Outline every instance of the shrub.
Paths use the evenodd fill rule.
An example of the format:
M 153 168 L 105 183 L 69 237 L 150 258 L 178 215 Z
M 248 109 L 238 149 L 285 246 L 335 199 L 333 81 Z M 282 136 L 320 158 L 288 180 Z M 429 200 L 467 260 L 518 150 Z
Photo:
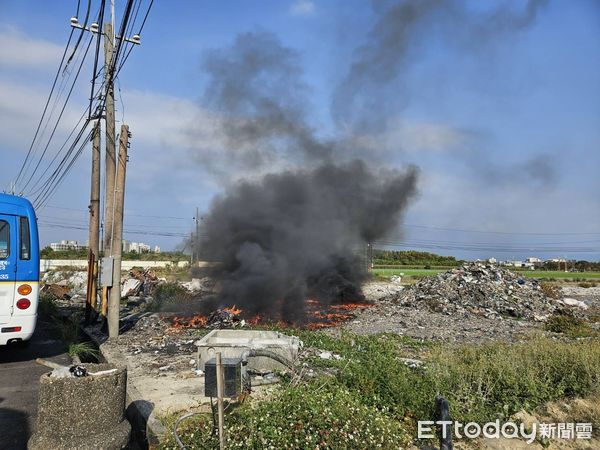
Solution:
M 578 283 L 578 286 L 584 288 L 588 288 L 595 287 L 598 285 L 594 282 L 582 282 Z
M 562 333 L 572 338 L 583 337 L 588 337 L 594 335 L 594 331 L 586 321 L 568 314 L 558 314 L 553 316 L 545 323 L 545 330 L 557 333 Z
M 581 397 L 597 391 L 600 383 L 600 345 L 595 342 L 559 342 L 545 338 L 536 338 L 528 342 L 516 344 L 493 343 L 477 347 L 462 346 L 457 348 L 439 347 L 434 350 L 430 360 L 430 369 L 436 392 L 449 398 L 455 418 L 467 421 L 472 420 L 482 422 L 512 415 L 522 409 L 532 409 L 546 402 L 566 397 Z
M 57 307 L 52 294 L 46 291 L 42 291 L 39 296 L 38 305 L 38 314 L 44 318 L 49 317 L 56 315 L 57 311 Z
M 227 448 L 320 449 L 372 448 L 395 449 L 404 447 L 413 439 L 403 424 L 387 416 L 385 410 L 378 411 L 367 407 L 350 391 L 331 382 L 323 380 L 285 389 L 277 393 L 275 397 L 259 404 L 248 403 L 226 416 Z M 177 428 L 186 448 L 218 448 L 218 437 L 212 432 L 213 424 L 210 415 L 201 415 L 194 419 Z
M 157 286 L 154 290 L 153 295 L 153 300 L 148 305 L 148 310 L 153 311 L 163 311 L 176 310 L 178 303 L 189 300 L 191 296 L 188 291 L 177 283 L 166 283 Z
M 99 355 L 98 350 L 91 343 L 87 342 L 80 342 L 78 343 L 70 343 L 68 350 L 68 354 L 72 357 L 77 357 L 81 359 L 88 358 L 97 359 Z

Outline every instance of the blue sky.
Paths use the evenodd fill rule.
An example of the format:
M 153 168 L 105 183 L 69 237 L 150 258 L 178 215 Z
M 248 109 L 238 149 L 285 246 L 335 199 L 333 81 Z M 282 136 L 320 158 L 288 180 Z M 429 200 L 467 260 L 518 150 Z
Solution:
M 521 258 L 529 256 L 600 259 L 600 4 L 592 0 L 540 2 L 534 18 L 523 27 L 476 28 L 479 18 L 497 10 L 520 18 L 524 13 L 525 1 L 448 2 L 456 6 L 436 9 L 412 30 L 397 73 L 373 94 L 386 114 L 380 118 L 385 127 L 363 137 L 362 156 L 377 165 L 399 167 L 412 163 L 420 167 L 419 196 L 407 210 L 403 226 L 392 240 L 417 248 L 469 258 Z M 128 123 L 133 134 L 127 184 L 125 238 L 173 249 L 182 237 L 153 235 L 190 232 L 195 206 L 206 212 L 212 198 L 238 177 L 255 176 L 225 163 L 226 175 L 216 176 L 203 164 L 199 146 L 218 152 L 222 144 L 211 129 L 211 112 L 203 99 L 207 81 L 201 62 L 207 51 L 230 46 L 238 34 L 250 31 L 274 33 L 283 45 L 296 50 L 308 92 L 306 101 L 312 114 L 307 118 L 320 136 L 336 135 L 340 129 L 331 115 L 332 94 L 347 74 L 354 57 L 366 44 L 393 1 L 189 1 L 171 2 L 156 0 L 142 34 L 142 45 L 134 50 L 118 79 L 117 118 Z M 24 160 L 69 33 L 69 18 L 75 14 L 78 2 L 69 0 L 59 2 L 0 0 L 0 186 L 5 189 Z M 56 227 L 63 223 L 85 229 L 89 194 L 89 152 L 85 152 L 40 215 L 41 233 L 43 244 L 60 239 L 86 240 L 86 231 Z M 73 126 L 87 101 L 91 68 L 86 65 L 59 129 L 56 142 Z M 116 0 L 118 24 L 125 1 Z M 92 0 L 92 12 L 96 12 L 100 1 Z M 149 2 L 142 0 L 141 13 Z M 574 246 L 586 252 L 572 252 Z

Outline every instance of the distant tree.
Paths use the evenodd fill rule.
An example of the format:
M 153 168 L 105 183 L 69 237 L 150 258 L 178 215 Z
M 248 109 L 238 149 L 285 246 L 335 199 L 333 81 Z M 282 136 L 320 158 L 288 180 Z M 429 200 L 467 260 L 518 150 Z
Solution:
M 380 250 L 375 250 L 373 256 L 375 265 L 395 265 L 418 266 L 454 266 L 459 264 L 463 261 L 456 260 L 456 258 L 452 256 L 443 256 L 427 252 L 421 252 L 412 250 L 406 251 Z

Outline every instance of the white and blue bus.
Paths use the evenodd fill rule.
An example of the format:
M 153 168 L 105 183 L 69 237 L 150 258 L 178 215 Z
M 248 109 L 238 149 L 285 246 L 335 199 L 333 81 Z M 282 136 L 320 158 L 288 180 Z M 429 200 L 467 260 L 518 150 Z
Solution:
M 35 212 L 30 202 L 22 197 L 0 193 L 0 345 L 5 345 L 11 343 L 25 343 L 31 338 L 36 326 L 39 291 L 39 246 L 37 225 Z

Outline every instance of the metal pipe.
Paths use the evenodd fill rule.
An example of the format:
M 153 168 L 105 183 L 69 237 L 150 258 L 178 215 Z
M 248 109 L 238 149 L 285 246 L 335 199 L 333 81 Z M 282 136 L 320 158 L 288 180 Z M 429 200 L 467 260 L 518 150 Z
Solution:
M 258 357 L 260 356 L 269 358 L 281 363 L 282 364 L 287 367 L 290 371 L 295 372 L 295 366 L 293 362 L 286 358 L 272 351 L 264 349 L 251 349 L 242 355 L 243 362 L 247 357 Z

